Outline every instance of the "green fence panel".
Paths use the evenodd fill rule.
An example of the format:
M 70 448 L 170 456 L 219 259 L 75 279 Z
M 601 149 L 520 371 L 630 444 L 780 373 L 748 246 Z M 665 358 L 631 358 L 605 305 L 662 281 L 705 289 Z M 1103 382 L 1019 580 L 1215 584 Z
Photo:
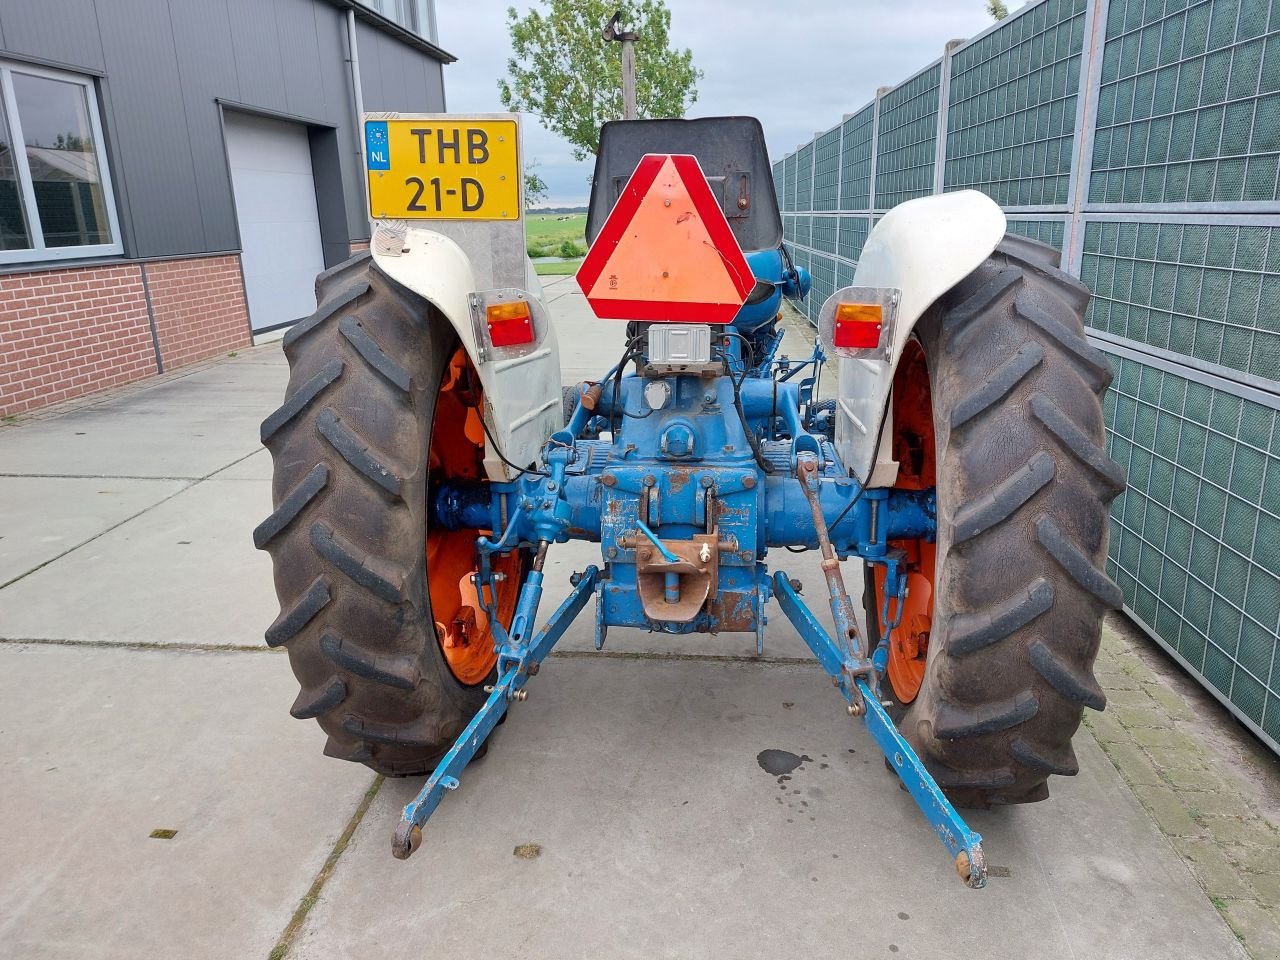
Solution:
M 1148 0 L 1111 0 L 1108 12 L 1089 194 L 1093 203 L 1155 203 L 1273 201 L 1278 198 L 1277 177 L 1280 166 L 1280 6 L 1260 0 L 1211 0 L 1159 3 Z
M 1004 206 L 1065 205 L 1068 197 L 1085 26 L 1086 0 L 1049 0 L 956 52 L 952 60 L 948 102 L 944 189 L 979 188 Z
M 796 156 L 796 189 L 794 209 L 805 211 L 812 210 L 813 193 L 813 160 L 814 146 L 813 142 L 809 142 L 798 150 Z
M 838 219 L 833 216 L 813 216 L 811 223 L 811 231 L 810 246 L 816 251 L 834 255 L 837 251 L 837 229 Z
M 871 188 L 872 158 L 875 106 L 873 102 L 855 113 L 843 123 L 843 150 L 840 162 L 840 210 L 871 210 Z
M 880 99 L 875 181 L 875 208 L 887 209 L 906 200 L 928 195 L 933 192 L 936 152 L 941 62 L 928 68 L 886 94 Z
M 1010 218 L 1007 223 L 1007 232 L 1021 236 L 1047 244 L 1062 252 L 1065 237 L 1066 223 L 1062 220 Z
M 1238 225 L 1227 223 L 1092 222 L 1085 223 L 1081 277 L 1094 293 L 1087 322 L 1094 329 L 1269 380 L 1280 380 L 1280 227 Z
M 844 216 L 839 219 L 839 233 L 836 253 L 841 257 L 855 262 L 860 257 L 863 246 L 871 229 L 871 218 L 867 216 Z
M 1280 437 L 1277 410 L 1132 359 L 1112 356 L 1115 378 L 1104 403 L 1111 454 L 1127 472 L 1130 488 L 1114 503 L 1108 569 L 1122 588 L 1131 611 L 1273 743 L 1280 741 L 1280 666 L 1277 662 L 1277 636 L 1280 632 Z
M 814 143 L 813 210 L 837 210 L 840 184 L 840 152 L 841 130 L 839 126 L 820 136 Z

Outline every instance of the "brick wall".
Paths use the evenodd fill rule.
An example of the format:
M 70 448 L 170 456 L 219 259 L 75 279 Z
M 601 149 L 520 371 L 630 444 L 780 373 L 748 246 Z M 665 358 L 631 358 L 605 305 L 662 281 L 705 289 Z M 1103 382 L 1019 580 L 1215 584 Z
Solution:
M 149 287 L 156 330 L 164 368 L 169 370 L 250 344 L 249 324 L 238 255 L 184 260 L 147 263 L 144 267 Z
M 157 369 L 140 271 L 137 264 L 41 272 L 0 277 L 0 415 L 7 416 L 155 374 Z
M 369 249 L 370 245 L 369 241 L 365 240 L 366 241 L 353 241 L 350 245 L 350 252 L 352 256 Z
M 8 416 L 157 374 L 156 354 L 159 349 L 166 371 L 250 343 L 248 320 L 237 255 L 171 261 L 89 266 L 0 276 L 0 416 Z M 152 336 L 142 270 L 146 269 L 157 336 Z

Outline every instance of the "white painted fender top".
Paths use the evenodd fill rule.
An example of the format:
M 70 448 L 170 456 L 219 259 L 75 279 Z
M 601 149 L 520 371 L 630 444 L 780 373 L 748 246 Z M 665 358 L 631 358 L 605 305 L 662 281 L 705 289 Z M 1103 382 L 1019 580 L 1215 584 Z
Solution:
M 894 373 L 905 345 L 921 316 L 944 294 L 984 262 L 1005 235 L 1007 223 L 1002 209 L 985 194 L 970 189 L 907 201 L 890 210 L 875 226 L 861 251 L 852 285 L 896 289 L 901 293 L 889 360 L 839 360 L 839 404 L 836 422 L 836 447 L 843 465 L 865 480 L 871 479 L 880 442 L 879 433 Z M 892 482 L 893 464 L 887 473 L 877 470 L 873 483 Z
M 554 325 L 548 323 L 546 334 L 538 350 L 521 358 L 479 362 L 475 330 L 472 323 L 469 298 L 477 289 L 477 268 L 467 251 L 451 237 L 427 228 L 409 224 L 390 230 L 387 223 L 377 223 L 371 247 L 377 268 L 434 306 L 451 325 L 476 368 L 485 392 L 486 415 L 493 438 L 504 455 L 518 465 L 534 462 L 548 437 L 563 425 L 559 357 Z M 486 444 L 485 469 L 491 480 L 511 480 L 517 474 L 502 462 L 493 449 Z M 540 283 L 528 292 L 542 310 Z
M 1007 223 L 1003 211 L 992 199 L 977 190 L 965 190 L 906 201 L 890 210 L 874 227 L 859 257 L 853 282 L 855 286 L 893 287 L 902 291 L 898 317 L 898 333 L 908 333 L 918 319 L 938 298 L 980 265 L 994 250 L 1006 232 Z M 902 335 L 894 350 L 894 364 L 907 337 Z

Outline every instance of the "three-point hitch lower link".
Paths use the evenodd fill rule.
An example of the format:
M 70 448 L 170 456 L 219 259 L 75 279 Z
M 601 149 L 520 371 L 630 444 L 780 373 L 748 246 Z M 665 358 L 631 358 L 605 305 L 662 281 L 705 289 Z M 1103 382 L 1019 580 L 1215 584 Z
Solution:
M 879 698 L 879 677 L 883 674 L 887 660 L 887 644 L 884 639 L 870 657 L 864 657 L 862 644 L 819 499 L 819 472 L 816 458 L 806 452 L 797 456 L 796 472 L 812 510 L 836 632 L 834 641 L 799 597 L 798 584 L 781 572 L 774 575 L 774 590 L 782 609 L 849 704 L 849 714 L 863 719 L 871 736 L 952 857 L 959 876 L 969 887 L 980 888 L 986 885 L 987 873 L 980 835 L 971 830 L 946 797 L 889 716 Z
M 883 638 L 877 650 L 865 652 L 820 500 L 821 477 L 816 455 L 805 450 L 797 455 L 795 469 L 812 514 L 836 632 L 833 639 L 798 594 L 800 585 L 779 571 L 770 583 L 759 564 L 760 578 L 775 592 L 781 607 L 847 701 L 849 715 L 862 718 L 877 745 L 950 854 L 961 879 L 972 888 L 984 887 L 987 874 L 980 836 L 967 826 L 894 724 L 880 699 L 880 680 L 887 663 L 887 645 Z M 418 796 L 406 806 L 393 838 L 393 855 L 404 860 L 421 845 L 423 825 L 446 793 L 459 787 L 458 776 L 479 751 L 513 701 L 525 699 L 525 684 L 601 584 L 599 570 L 593 565 L 572 579 L 573 590 L 539 631 L 533 630 L 541 597 L 545 554 L 561 520 L 548 500 L 545 511 L 534 508 L 532 522 L 538 531 L 536 559 L 521 589 L 510 627 L 504 629 L 493 600 L 493 579 L 488 555 L 512 547 L 510 530 L 496 541 L 479 538 L 480 570 L 476 577 L 477 593 L 494 629 L 498 655 L 496 683 L 487 689 L 488 698 L 431 774 Z M 564 482 L 564 457 L 551 456 L 551 478 L 544 483 L 552 490 Z M 640 533 L 665 555 L 666 545 L 643 521 L 638 523 Z M 673 566 L 681 559 L 673 555 L 666 558 Z
M 527 695 L 524 688 L 529 678 L 537 673 L 540 664 L 593 595 L 599 570 L 593 565 L 577 576 L 572 590 L 538 633 L 530 635 L 541 593 L 542 566 L 547 544 L 540 543 L 534 566 L 522 588 L 511 632 L 503 631 L 499 641 L 498 682 L 487 689 L 488 698 L 437 766 L 418 795 L 405 808 L 393 838 L 393 856 L 406 860 L 422 843 L 422 826 L 439 804 L 445 793 L 459 787 L 458 776 L 476 754 L 506 712 L 511 701 L 524 700 Z M 495 614 L 490 622 L 501 624 Z M 525 628 L 519 633 L 515 632 L 522 622 Z

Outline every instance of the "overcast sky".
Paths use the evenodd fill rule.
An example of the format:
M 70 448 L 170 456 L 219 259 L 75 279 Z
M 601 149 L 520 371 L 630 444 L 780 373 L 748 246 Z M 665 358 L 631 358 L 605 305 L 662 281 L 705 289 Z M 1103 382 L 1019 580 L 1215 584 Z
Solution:
M 753 115 L 762 121 L 772 159 L 777 159 L 871 100 L 877 87 L 896 84 L 941 55 L 947 40 L 972 36 L 991 25 L 983 0 L 811 0 L 801 4 L 784 0 L 666 0 L 672 12 L 671 44 L 692 50 L 695 65 L 704 72 L 690 116 Z M 444 69 L 447 104 L 449 112 L 490 112 L 502 110 L 496 86 L 510 53 L 504 13 L 511 4 L 523 13 L 531 4 L 526 0 L 436 0 L 440 45 L 459 59 Z M 549 188 L 548 205 L 586 204 L 590 163 L 575 163 L 567 145 L 542 127 L 535 117 L 524 118 L 525 156 L 536 159 Z

